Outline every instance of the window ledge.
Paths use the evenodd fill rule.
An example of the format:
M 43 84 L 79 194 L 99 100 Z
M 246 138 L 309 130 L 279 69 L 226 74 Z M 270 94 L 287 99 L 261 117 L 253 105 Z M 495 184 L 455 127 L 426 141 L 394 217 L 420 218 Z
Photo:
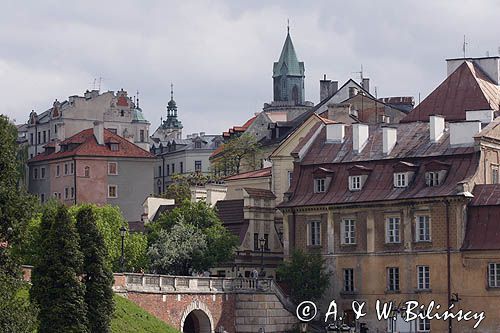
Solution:
M 432 289 L 415 289 L 414 292 L 418 294 L 427 293 L 432 293 Z
M 358 292 L 356 291 L 341 291 L 340 294 L 341 297 L 344 298 L 351 299 L 358 295 Z
M 399 290 L 387 290 L 386 289 L 385 294 L 399 294 L 402 292 Z

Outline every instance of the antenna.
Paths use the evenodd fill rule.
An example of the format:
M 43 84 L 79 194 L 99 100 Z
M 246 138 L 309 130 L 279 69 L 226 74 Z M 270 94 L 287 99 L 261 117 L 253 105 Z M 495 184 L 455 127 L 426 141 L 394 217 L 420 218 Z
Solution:
M 363 66 L 361 63 L 360 70 L 360 71 L 351 72 L 354 74 L 359 74 L 361 79 L 361 83 L 362 82 L 364 77 L 363 74 Z
M 490 52 L 488 51 L 486 51 L 486 57 L 489 57 L 490 56 Z
M 464 35 L 463 44 L 463 57 L 465 60 L 466 56 L 466 49 L 469 43 L 466 40 L 466 35 Z
M 99 92 L 101 90 L 101 86 L 103 79 L 102 77 L 99 77 L 99 81 L 98 90 Z
M 289 33 L 290 29 L 290 21 L 291 20 L 287 19 L 287 33 Z
M 137 89 L 136 94 L 137 98 L 136 96 L 137 105 L 136 103 L 136 108 L 139 108 L 139 92 Z

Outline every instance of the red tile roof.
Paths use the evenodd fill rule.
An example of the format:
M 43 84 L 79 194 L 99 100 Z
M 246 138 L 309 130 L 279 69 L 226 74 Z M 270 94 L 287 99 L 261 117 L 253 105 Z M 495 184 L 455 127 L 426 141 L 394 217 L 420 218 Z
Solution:
M 154 155 L 123 138 L 104 128 L 104 143 L 119 143 L 119 148 L 116 152 L 111 150 L 107 144 L 99 145 L 93 134 L 93 127 L 82 131 L 63 141 L 61 145 L 77 144 L 78 146 L 72 150 L 55 152 L 49 154 L 43 153 L 29 160 L 28 162 L 33 162 L 56 159 L 74 156 L 89 156 L 112 157 L 143 158 L 155 158 Z
M 500 95 L 499 87 L 492 82 L 477 65 L 470 61 L 465 61 L 450 75 L 428 96 L 405 117 L 400 122 L 428 121 L 430 115 L 438 114 L 444 116 L 447 121 L 454 120 L 466 120 L 466 110 L 484 110 L 491 109 L 499 111 Z
M 251 171 L 234 175 L 228 177 L 223 180 L 229 181 L 243 179 L 251 178 L 270 177 L 272 173 L 271 167 L 266 167 L 268 168 L 258 169 L 260 170 Z
M 500 250 L 500 184 L 492 185 L 476 185 L 473 192 L 474 198 L 468 208 L 468 216 L 466 229 L 466 233 L 462 250 Z

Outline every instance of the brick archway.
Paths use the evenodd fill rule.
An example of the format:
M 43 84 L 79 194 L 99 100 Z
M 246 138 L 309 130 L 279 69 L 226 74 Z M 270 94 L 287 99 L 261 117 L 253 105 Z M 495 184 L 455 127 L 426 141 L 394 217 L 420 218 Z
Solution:
M 215 327 L 214 326 L 214 320 L 209 309 L 207 305 L 200 301 L 196 300 L 186 307 L 185 311 L 183 313 L 180 325 L 180 331 L 183 332 L 188 316 L 193 316 L 197 319 L 197 323 L 200 333 L 210 333 L 214 332 Z

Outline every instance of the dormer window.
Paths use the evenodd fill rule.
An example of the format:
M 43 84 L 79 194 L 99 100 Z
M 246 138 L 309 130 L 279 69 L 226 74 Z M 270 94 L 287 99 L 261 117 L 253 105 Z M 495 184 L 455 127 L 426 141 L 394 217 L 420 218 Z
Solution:
M 441 182 L 440 177 L 440 173 L 436 171 L 432 171 L 430 172 L 426 172 L 426 182 L 427 186 L 439 186 Z
M 396 172 L 398 173 L 394 173 L 394 187 L 400 188 L 407 187 L 409 182 L 408 179 L 408 173 L 406 172 Z
M 110 150 L 113 151 L 119 151 L 119 144 L 117 143 L 110 143 Z
M 324 193 L 326 190 L 326 178 L 315 178 L 314 181 L 314 192 L 317 193 Z
M 349 190 L 352 191 L 356 191 L 361 190 L 362 184 L 361 176 L 359 175 L 357 176 L 349 176 Z
M 196 141 L 195 144 L 195 149 L 201 149 L 202 143 L 201 145 L 201 141 Z

